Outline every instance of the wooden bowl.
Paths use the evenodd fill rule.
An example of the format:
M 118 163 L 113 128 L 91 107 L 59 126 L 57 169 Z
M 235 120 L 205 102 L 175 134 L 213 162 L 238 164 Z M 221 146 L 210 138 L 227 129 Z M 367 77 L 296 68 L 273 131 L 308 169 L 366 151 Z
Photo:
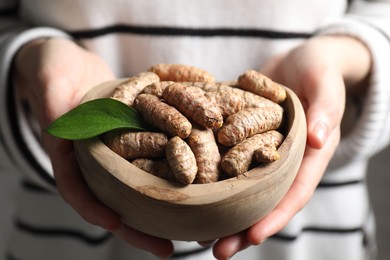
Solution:
M 185 186 L 167 181 L 143 171 L 133 165 L 109 149 L 99 138 L 95 138 L 74 142 L 75 149 L 77 158 L 84 177 L 89 187 L 99 200 L 119 214 L 124 223 L 138 230 L 151 235 L 167 239 L 189 241 L 207 241 L 227 236 L 241 231 L 251 226 L 271 211 L 285 195 L 292 183 L 300 166 L 306 143 L 306 119 L 300 102 L 292 91 L 287 88 L 288 98 L 283 105 L 285 109 L 287 118 L 284 131 L 285 139 L 279 149 L 281 157 L 278 161 L 267 165 L 254 168 L 240 176 L 209 184 L 193 184 Z M 86 95 L 84 101 L 109 96 L 113 90 L 122 80 L 117 80 L 97 86 Z

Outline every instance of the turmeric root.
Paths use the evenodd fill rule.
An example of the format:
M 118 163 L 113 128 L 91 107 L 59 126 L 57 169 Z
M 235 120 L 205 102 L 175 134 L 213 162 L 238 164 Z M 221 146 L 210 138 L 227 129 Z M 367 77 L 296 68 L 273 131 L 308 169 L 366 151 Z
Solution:
M 246 138 L 267 131 L 277 129 L 281 125 L 283 116 L 283 109 L 280 107 L 268 107 L 264 108 L 251 108 L 240 111 L 228 117 L 225 123 L 218 132 L 218 142 L 226 146 L 231 146 L 236 144 L 242 141 Z
M 144 158 L 140 158 L 132 161 L 131 163 L 142 170 L 158 177 L 162 178 L 166 180 L 173 180 L 175 179 L 169 165 L 167 160 L 165 159 L 157 160 L 153 160 Z
M 269 137 L 269 142 L 264 142 L 259 148 L 254 151 L 254 157 L 256 162 L 261 163 L 268 163 L 273 162 L 279 159 L 280 155 L 277 150 L 282 143 L 284 138 L 283 135 L 276 131 L 274 131 L 271 136 L 270 134 Z
M 161 81 L 190 82 L 214 82 L 215 78 L 213 75 L 206 71 L 197 67 L 181 64 L 157 64 L 151 67 L 150 67 L 148 71 L 156 73 L 159 77 Z
M 279 159 L 280 155 L 277 150 L 283 140 L 283 136 L 277 131 L 283 120 L 283 108 L 280 104 L 286 97 L 285 88 L 260 73 L 250 69 L 238 77 L 236 81 L 228 82 L 215 82 L 214 76 L 199 68 L 181 64 L 158 64 L 151 67 L 148 72 L 142 73 L 130 78 L 114 90 L 112 97 L 134 107 L 144 118 L 147 122 L 162 131 L 163 137 L 150 136 L 146 133 L 129 133 L 123 130 L 107 133 L 104 137 L 104 141 L 113 151 L 129 160 L 140 169 L 167 180 L 174 180 L 182 184 L 215 182 L 225 177 L 222 172 L 230 176 L 236 176 L 249 170 L 255 162 L 268 163 Z M 145 134 L 145 139 L 139 136 Z
M 214 135 L 213 131 L 210 129 L 202 129 L 193 128 L 188 140 L 189 145 L 195 156 L 197 164 L 198 170 L 194 183 L 209 183 L 218 181 L 220 174 L 220 169 L 219 164 L 221 159 L 219 151 Z
M 244 108 L 267 107 L 280 106 L 269 99 L 239 88 L 237 88 L 237 85 L 227 85 L 224 83 L 215 83 L 193 82 L 183 82 L 183 84 L 187 86 L 198 87 L 204 91 L 208 94 L 215 95 L 214 93 L 222 92 L 227 92 L 231 96 L 237 96 L 237 98 L 242 99 L 244 103 Z M 216 101 L 222 104 L 223 101 Z M 224 109 L 231 110 L 226 108 Z
M 176 137 L 171 138 L 168 143 L 166 147 L 166 153 L 167 159 L 173 174 L 178 182 L 185 184 L 191 184 L 194 180 L 196 176 L 198 169 L 196 161 L 195 156 L 188 144 L 178 136 L 174 136 Z
M 226 91 L 219 91 L 217 92 L 207 92 L 205 95 L 215 102 L 218 106 L 220 110 L 223 117 L 223 118 L 227 118 L 229 116 L 238 112 L 239 111 L 243 110 L 245 106 L 245 102 L 242 97 L 243 96 L 237 95 L 233 95 L 230 93 Z
M 243 74 L 238 77 L 238 86 L 243 89 L 251 92 L 258 95 L 268 98 L 273 101 L 277 103 L 283 102 L 286 98 L 286 92 L 283 86 L 273 81 L 269 78 L 259 72 L 252 70 L 248 70 Z
M 270 163 L 275 161 L 279 159 L 280 158 L 280 154 L 277 152 L 277 148 L 274 146 L 262 146 L 254 152 L 254 157 L 256 162 L 261 163 Z
M 181 113 L 195 122 L 200 125 L 207 128 L 218 128 L 222 126 L 223 122 L 223 118 L 221 113 L 217 105 L 208 98 L 202 90 L 197 88 L 187 87 L 179 83 L 175 83 L 166 87 L 163 93 L 163 99 L 169 104 L 177 108 Z
M 240 143 L 231 148 L 225 155 L 222 159 L 221 166 L 224 172 L 230 176 L 236 176 L 248 171 L 251 164 L 253 160 L 254 151 L 264 146 L 275 146 L 284 137 L 278 131 L 272 130 L 261 134 L 257 134 L 253 136 L 246 139 Z
M 156 96 L 160 98 L 162 98 L 162 94 L 165 88 L 170 85 L 174 83 L 173 81 L 162 81 L 158 82 L 155 82 L 145 87 L 141 92 L 141 94 L 151 94 Z
M 131 77 L 126 81 L 115 88 L 113 94 L 112 92 L 111 98 L 115 99 L 124 103 L 130 106 L 132 105 L 136 96 L 141 92 L 143 88 L 152 83 L 160 81 L 159 77 L 155 73 L 151 72 L 143 72 Z
M 187 138 L 191 132 L 192 125 L 185 116 L 180 113 L 177 109 L 163 102 L 157 97 L 153 95 L 149 94 L 141 94 L 136 97 L 134 103 L 134 107 L 144 118 L 147 122 L 172 136 L 178 136 L 182 138 Z
M 109 132 L 104 135 L 103 142 L 113 151 L 119 155 L 126 159 L 131 159 L 143 157 L 153 158 L 164 157 L 165 155 L 165 149 L 168 142 L 168 138 L 165 134 L 161 133 L 149 132 L 133 132 L 126 130 L 115 130 Z

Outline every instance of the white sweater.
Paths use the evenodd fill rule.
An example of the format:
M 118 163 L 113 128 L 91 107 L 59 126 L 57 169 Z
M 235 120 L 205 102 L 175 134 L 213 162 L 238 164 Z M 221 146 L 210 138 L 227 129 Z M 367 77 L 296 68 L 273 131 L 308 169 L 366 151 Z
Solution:
M 390 1 L 284 0 L 135 0 L 131 1 L 75 0 L 33 0 L 29 1 L 0 0 L 0 171 L 21 174 L 25 180 L 20 187 L 20 197 L 15 217 L 13 235 L 6 247 L 5 259 L 103 259 L 154 259 L 151 255 L 132 248 L 98 228 L 86 223 L 62 201 L 56 193 L 50 162 L 37 140 L 20 103 L 13 98 L 10 71 L 13 57 L 20 47 L 28 41 L 41 37 L 68 37 L 76 40 L 86 48 L 100 55 L 109 65 L 117 77 L 126 77 L 145 70 L 155 63 L 185 63 L 203 68 L 213 73 L 218 80 L 230 80 L 249 68 L 257 69 L 270 57 L 293 48 L 309 37 L 318 34 L 347 34 L 357 37 L 367 44 L 373 57 L 373 67 L 367 95 L 359 111 L 356 126 L 350 134 L 342 139 L 328 170 L 308 205 L 296 215 L 286 228 L 259 247 L 253 247 L 237 255 L 234 259 L 309 260 L 315 259 L 350 260 L 365 259 L 367 253 L 373 244 L 370 208 L 366 192 L 365 179 L 367 162 L 370 157 L 388 145 L 390 137 L 390 74 L 387 70 L 390 66 Z M 212 259 L 211 250 L 200 250 L 194 243 L 182 242 L 177 244 L 176 259 Z

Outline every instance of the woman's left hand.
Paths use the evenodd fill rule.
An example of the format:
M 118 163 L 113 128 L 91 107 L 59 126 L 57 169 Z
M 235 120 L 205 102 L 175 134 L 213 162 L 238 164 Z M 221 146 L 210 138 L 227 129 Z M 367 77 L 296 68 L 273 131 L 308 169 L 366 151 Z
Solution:
M 282 229 L 309 201 L 324 173 L 338 145 L 340 137 L 340 126 L 345 106 L 346 88 L 357 86 L 367 78 L 371 67 L 371 59 L 370 54 L 366 46 L 356 39 L 348 36 L 318 36 L 307 41 L 287 53 L 273 58 L 263 65 L 261 72 L 268 76 L 273 80 L 291 88 L 299 97 L 306 113 L 307 125 L 307 145 L 301 165 L 296 178 L 288 192 L 278 205 L 265 217 L 243 232 L 219 239 L 213 246 L 214 254 L 217 259 L 227 259 L 242 250 L 252 245 L 258 245 Z

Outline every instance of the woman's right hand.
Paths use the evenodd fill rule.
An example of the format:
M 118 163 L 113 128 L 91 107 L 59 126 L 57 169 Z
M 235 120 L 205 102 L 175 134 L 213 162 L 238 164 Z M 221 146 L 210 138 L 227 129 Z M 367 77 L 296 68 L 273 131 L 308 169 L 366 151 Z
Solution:
M 15 57 L 14 78 L 15 86 L 27 100 L 41 128 L 45 129 L 50 123 L 79 104 L 85 93 L 92 87 L 102 82 L 114 79 L 114 75 L 106 63 L 97 55 L 86 50 L 68 39 L 52 38 L 50 39 L 39 39 L 31 42 L 22 47 Z M 43 133 L 43 144 L 50 157 L 58 190 L 63 199 L 88 222 L 106 229 L 127 241 L 130 244 L 164 258 L 170 256 L 173 251 L 173 246 L 171 241 L 150 236 L 135 230 L 123 224 L 117 214 L 97 200 L 85 184 L 75 157 L 72 143 Z

